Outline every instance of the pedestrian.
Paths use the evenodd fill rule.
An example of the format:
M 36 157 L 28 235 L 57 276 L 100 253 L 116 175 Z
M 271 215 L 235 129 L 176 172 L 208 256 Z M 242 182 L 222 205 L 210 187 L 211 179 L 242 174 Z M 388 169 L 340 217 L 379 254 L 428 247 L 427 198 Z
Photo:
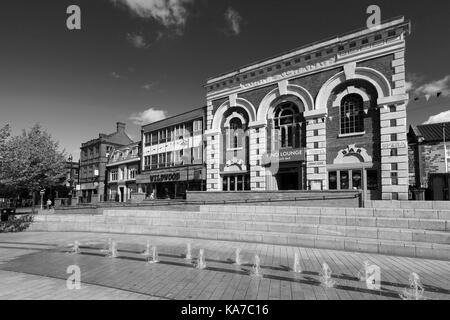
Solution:
M 52 203 L 52 202 L 49 198 L 47 201 L 47 209 L 50 210 Z

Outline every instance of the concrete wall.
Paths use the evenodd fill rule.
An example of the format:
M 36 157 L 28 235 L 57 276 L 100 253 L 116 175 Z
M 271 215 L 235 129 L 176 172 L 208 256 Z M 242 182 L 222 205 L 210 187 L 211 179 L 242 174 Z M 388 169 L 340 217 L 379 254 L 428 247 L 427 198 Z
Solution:
M 266 205 L 275 203 L 278 205 L 289 205 L 307 207 L 315 206 L 319 207 L 347 207 L 351 208 L 360 207 L 361 191 L 252 191 L 230 192 L 200 192 L 192 191 L 187 193 L 187 201 L 224 202 L 232 202 L 251 203 L 255 205 Z

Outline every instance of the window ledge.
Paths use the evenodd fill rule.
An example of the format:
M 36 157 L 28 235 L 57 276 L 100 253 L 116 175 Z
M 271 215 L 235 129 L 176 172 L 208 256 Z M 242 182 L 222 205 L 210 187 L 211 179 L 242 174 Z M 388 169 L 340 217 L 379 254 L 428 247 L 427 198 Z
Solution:
M 364 130 L 363 132 L 359 132 L 346 134 L 338 134 L 338 138 L 343 138 L 357 136 L 361 136 L 366 134 L 366 133 Z
M 227 148 L 227 151 L 238 151 L 243 150 L 243 147 L 239 147 L 241 148 Z

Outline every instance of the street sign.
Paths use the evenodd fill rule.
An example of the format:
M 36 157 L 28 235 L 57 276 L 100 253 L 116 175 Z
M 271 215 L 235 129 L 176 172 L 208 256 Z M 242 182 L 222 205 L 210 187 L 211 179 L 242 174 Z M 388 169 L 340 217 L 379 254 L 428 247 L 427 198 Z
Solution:
M 45 194 L 45 190 L 41 190 L 40 193 L 41 197 L 42 196 Z

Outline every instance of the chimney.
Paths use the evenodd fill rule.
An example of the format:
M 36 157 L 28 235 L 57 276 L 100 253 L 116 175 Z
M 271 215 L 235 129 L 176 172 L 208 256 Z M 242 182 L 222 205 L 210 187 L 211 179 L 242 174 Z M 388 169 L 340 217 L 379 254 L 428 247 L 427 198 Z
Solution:
M 125 131 L 126 124 L 122 122 L 118 122 L 116 123 L 117 125 L 117 132 L 121 132 Z

